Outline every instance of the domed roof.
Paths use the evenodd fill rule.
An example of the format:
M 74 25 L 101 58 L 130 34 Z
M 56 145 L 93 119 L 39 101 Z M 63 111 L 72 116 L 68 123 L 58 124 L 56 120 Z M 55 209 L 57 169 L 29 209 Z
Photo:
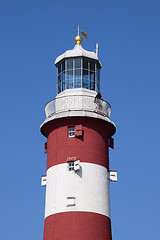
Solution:
M 100 66 L 101 67 L 102 67 L 97 55 L 95 52 L 87 51 L 85 49 L 84 50 L 80 44 L 76 44 L 74 48 L 72 50 L 68 50 L 66 51 L 61 55 L 57 57 L 55 61 L 55 65 L 56 65 L 62 60 L 65 58 L 80 57 L 85 57 L 98 61 L 98 62 Z

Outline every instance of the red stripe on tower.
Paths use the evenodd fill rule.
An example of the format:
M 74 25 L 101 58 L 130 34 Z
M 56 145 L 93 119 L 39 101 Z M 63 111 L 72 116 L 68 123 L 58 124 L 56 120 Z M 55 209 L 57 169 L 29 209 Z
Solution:
M 62 239 L 91 240 L 89 239 L 94 240 L 93 239 L 97 240 L 106 239 L 104 240 L 112 239 L 111 236 L 111 224 L 110 219 L 102 215 L 93 213 L 79 212 L 70 212 L 66 213 L 63 213 L 55 214 L 45 219 L 44 238 L 45 239 Z
M 75 38 L 76 44 L 73 50 L 67 51 L 56 59 L 55 64 L 57 68 L 57 89 L 58 93 L 55 99 L 49 102 L 45 107 L 46 119 L 41 126 L 41 132 L 47 139 L 45 146 L 45 154 L 47 151 L 47 172 L 44 185 L 46 185 L 45 219 L 44 230 L 44 240 L 55 240 L 59 239 L 72 240 L 107 240 L 111 240 L 110 200 L 109 187 L 110 176 L 109 165 L 109 147 L 113 146 L 112 136 L 115 132 L 115 125 L 110 119 L 110 115 L 111 109 L 110 104 L 103 100 L 100 91 L 100 72 L 101 66 L 96 53 L 84 50 L 81 45 L 82 38 L 78 36 Z

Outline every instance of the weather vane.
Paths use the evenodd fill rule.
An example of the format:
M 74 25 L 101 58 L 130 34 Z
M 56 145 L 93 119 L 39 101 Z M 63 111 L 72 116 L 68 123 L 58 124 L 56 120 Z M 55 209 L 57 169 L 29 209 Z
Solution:
M 73 28 L 78 30 L 78 34 L 75 38 L 75 42 L 78 44 L 80 44 L 82 41 L 82 37 L 80 35 L 81 32 L 82 36 L 86 38 L 87 39 L 88 39 L 87 36 L 88 34 L 82 30 L 80 32 L 79 26 L 78 24 L 78 28 L 76 27 Z

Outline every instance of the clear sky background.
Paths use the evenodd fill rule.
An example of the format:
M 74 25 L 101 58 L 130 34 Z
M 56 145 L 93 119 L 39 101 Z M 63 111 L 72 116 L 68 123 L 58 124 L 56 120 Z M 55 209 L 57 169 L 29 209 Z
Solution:
M 55 58 L 66 50 L 74 47 L 74 38 L 77 32 L 73 28 L 79 24 L 82 30 L 88 32 L 88 40 L 83 41 L 82 46 L 87 50 L 93 51 L 97 42 L 99 43 L 99 58 L 102 64 L 101 77 L 101 91 L 103 98 L 111 104 L 112 108 L 111 119 L 115 122 L 117 129 L 115 136 L 115 150 L 110 150 L 110 168 L 118 171 L 118 183 L 111 183 L 111 209 L 113 240 L 160 239 L 160 180 L 160 151 L 159 138 L 160 130 L 159 126 L 160 118 L 159 108 L 160 100 L 160 18 L 160 0 L 111 0 L 87 1 L 82 0 L 78 2 L 74 0 L 65 1 L 37 0 L 6 0 L 0 2 L 0 104 L 1 116 L 0 120 L 1 136 L 1 159 L 0 163 L 1 175 L 0 210 L 0 239 L 7 240 L 13 239 L 18 240 L 26 240 L 31 239 L 42 240 L 43 236 L 45 189 L 40 186 L 41 176 L 46 173 L 46 156 L 43 152 L 43 145 L 46 140 L 40 133 L 39 126 L 45 120 L 44 105 L 56 96 L 56 69 L 54 65 Z

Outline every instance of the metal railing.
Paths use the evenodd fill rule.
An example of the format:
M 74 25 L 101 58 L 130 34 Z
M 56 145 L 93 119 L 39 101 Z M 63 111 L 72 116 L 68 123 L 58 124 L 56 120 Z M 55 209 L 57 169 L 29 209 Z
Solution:
M 110 104 L 107 102 L 101 99 L 86 95 L 69 95 L 71 96 L 66 96 L 60 97 L 56 99 L 52 100 L 46 104 L 45 108 L 46 118 L 48 118 L 54 115 L 55 114 L 70 111 L 85 111 L 94 112 L 110 118 L 111 108 Z

